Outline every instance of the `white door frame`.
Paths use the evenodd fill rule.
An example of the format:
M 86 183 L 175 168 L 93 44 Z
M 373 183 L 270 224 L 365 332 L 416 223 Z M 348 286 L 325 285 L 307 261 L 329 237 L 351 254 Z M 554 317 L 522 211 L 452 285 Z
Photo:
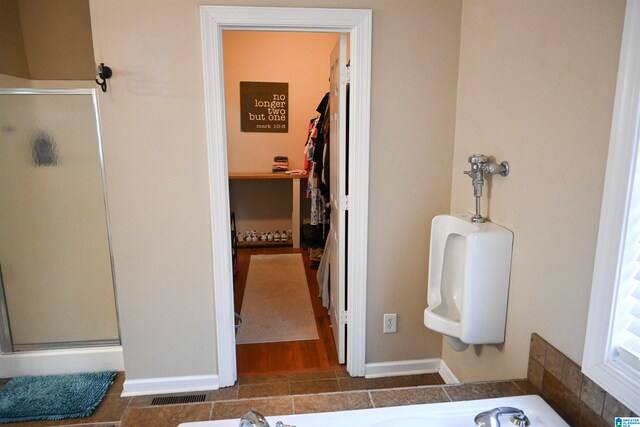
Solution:
M 352 376 L 364 376 L 365 370 L 368 204 L 370 120 L 371 52 L 372 10 L 351 9 L 274 8 L 248 7 L 200 6 L 201 17 L 210 190 L 213 261 L 213 281 L 215 304 L 217 356 L 219 383 L 221 387 L 234 385 L 236 379 L 235 336 L 233 304 L 233 278 L 231 256 L 230 217 L 226 133 L 222 35 L 222 30 L 249 30 L 350 33 L 350 75 L 349 178 L 347 277 L 348 284 L 347 369 Z

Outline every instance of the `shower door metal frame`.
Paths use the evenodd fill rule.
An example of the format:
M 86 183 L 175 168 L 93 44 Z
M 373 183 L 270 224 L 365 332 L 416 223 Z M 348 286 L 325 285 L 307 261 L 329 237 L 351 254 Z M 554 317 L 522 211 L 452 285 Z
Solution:
M 105 213 L 109 258 L 112 277 L 112 286 L 114 294 L 115 308 L 118 338 L 113 340 L 96 340 L 42 343 L 13 345 L 8 309 L 2 273 L 2 268 L 0 263 L 0 354 L 10 354 L 17 352 L 92 347 L 115 346 L 121 345 L 121 336 L 116 283 L 111 236 L 111 230 L 106 189 L 106 179 L 103 150 L 102 134 L 97 90 L 92 88 L 56 89 L 22 88 L 0 88 L 0 95 L 90 95 L 95 118 L 99 160 L 102 183 L 103 201 Z

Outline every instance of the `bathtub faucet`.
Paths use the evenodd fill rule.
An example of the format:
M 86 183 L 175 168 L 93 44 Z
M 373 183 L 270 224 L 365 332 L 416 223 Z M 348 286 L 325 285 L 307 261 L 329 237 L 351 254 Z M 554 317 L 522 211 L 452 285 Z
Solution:
M 245 413 L 240 421 L 239 427 L 270 427 L 270 425 L 262 414 L 255 410 Z M 280 421 L 276 422 L 276 427 L 296 427 L 292 426 L 286 425 Z
M 529 419 L 526 416 L 522 410 L 511 407 L 498 407 L 478 414 L 474 419 L 477 427 L 500 427 L 499 415 L 511 415 L 510 421 L 515 425 L 525 427 L 530 425 Z
M 266 420 L 263 415 L 256 411 L 249 411 L 243 415 L 240 421 L 239 427 L 270 427 L 268 422 Z

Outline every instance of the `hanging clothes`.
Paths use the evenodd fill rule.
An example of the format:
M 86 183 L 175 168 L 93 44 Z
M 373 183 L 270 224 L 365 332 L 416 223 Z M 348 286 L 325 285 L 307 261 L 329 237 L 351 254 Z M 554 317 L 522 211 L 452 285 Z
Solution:
M 327 93 L 318 107 L 318 108 L 325 107 L 321 117 L 326 119 L 320 121 L 318 135 L 314 152 L 314 158 L 315 172 L 319 178 L 318 183 L 318 188 L 320 188 L 322 194 L 327 200 L 329 197 L 329 193 L 328 180 L 324 180 L 323 171 L 328 163 L 328 157 L 330 134 L 329 98 L 329 94 Z M 324 175 L 328 175 L 326 170 Z
M 310 225 L 321 225 L 325 223 L 325 203 L 322 195 L 319 188 L 316 187 L 311 190 L 311 202 Z
M 304 150 L 304 169 L 309 173 L 311 169 L 311 165 L 313 161 L 314 156 L 315 142 L 318 133 L 317 126 L 319 122 L 320 116 L 310 120 L 309 127 L 308 135 Z
M 310 221 L 311 225 L 320 225 L 324 226 L 327 222 L 326 211 L 326 206 L 329 196 L 329 190 L 323 177 L 327 157 L 325 151 L 329 141 L 329 93 L 326 93 L 315 110 L 321 115 L 309 121 L 309 130 L 307 139 L 304 150 L 304 159 L 305 169 L 308 174 L 307 186 L 306 190 L 307 198 L 311 199 L 311 204 Z

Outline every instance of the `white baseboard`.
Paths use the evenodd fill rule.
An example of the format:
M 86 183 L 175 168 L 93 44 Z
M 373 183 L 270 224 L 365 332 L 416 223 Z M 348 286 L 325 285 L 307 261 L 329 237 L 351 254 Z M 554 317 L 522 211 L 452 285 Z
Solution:
M 145 395 L 190 392 L 210 390 L 214 390 L 219 388 L 219 379 L 218 375 L 201 375 L 197 376 L 188 376 L 174 377 L 154 378 L 131 380 L 125 380 L 123 387 L 122 397 L 127 397 Z
M 422 359 L 418 360 L 398 361 L 389 362 L 371 363 L 365 365 L 365 378 L 374 378 L 405 375 L 414 375 L 428 373 L 437 373 L 442 377 L 446 384 L 455 384 L 460 383 L 458 379 L 442 359 Z
M 412 375 L 428 373 L 438 373 L 440 368 L 441 359 L 423 359 L 419 360 L 397 361 L 390 362 L 370 363 L 365 365 L 365 378 L 373 378 L 404 375 Z
M 13 377 L 27 375 L 44 375 L 113 370 L 118 371 L 124 371 L 122 346 L 101 347 L 31 351 L 19 352 L 6 355 L 0 355 L 0 372 L 2 377 Z
M 438 372 L 445 382 L 447 384 L 456 384 L 460 383 L 460 382 L 453 372 L 444 361 L 445 360 L 441 360 L 440 367 L 439 371 Z

